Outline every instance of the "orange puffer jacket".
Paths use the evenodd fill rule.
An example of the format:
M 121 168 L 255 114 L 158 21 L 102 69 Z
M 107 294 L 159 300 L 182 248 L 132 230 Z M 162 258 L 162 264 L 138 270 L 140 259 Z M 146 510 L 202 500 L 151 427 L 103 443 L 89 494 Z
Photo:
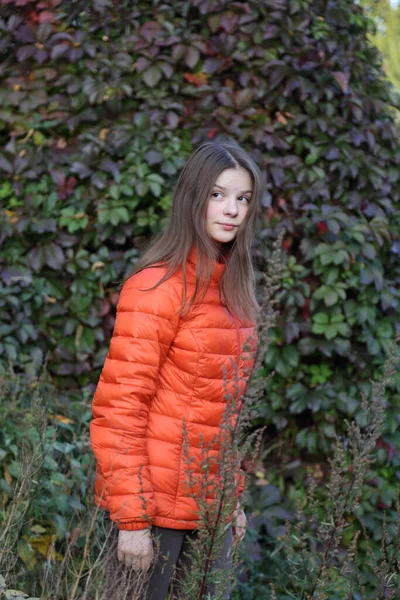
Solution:
M 140 291 L 155 285 L 166 271 L 164 267 L 149 267 L 134 275 L 125 282 L 120 293 L 114 330 L 108 353 L 93 400 L 93 418 L 90 428 L 91 441 L 97 464 L 95 489 L 96 503 L 107 510 L 120 529 L 130 530 L 145 529 L 149 524 L 176 529 L 194 529 L 198 522 L 198 508 L 195 498 L 187 494 L 187 456 L 193 457 L 190 468 L 201 477 L 201 436 L 207 445 L 220 430 L 220 423 L 226 404 L 226 393 L 235 391 L 238 400 L 245 390 L 248 373 L 253 365 L 257 343 L 255 324 L 235 319 L 219 299 L 218 283 L 226 265 L 215 262 L 212 281 L 202 302 L 194 305 L 186 316 L 176 314 L 183 296 L 182 269 L 152 291 Z M 187 289 L 189 298 L 194 289 L 196 252 L 192 250 L 187 265 Z M 239 381 L 233 383 L 235 363 L 238 367 Z M 184 421 L 187 433 L 188 447 L 184 450 Z M 224 367 L 229 381 L 228 389 L 224 380 Z

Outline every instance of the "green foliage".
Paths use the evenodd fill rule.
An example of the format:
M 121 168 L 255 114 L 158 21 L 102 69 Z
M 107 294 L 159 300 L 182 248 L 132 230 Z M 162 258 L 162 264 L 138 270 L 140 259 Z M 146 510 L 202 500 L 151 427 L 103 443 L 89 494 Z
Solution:
M 319 469 L 310 470 L 306 482 L 296 495 L 296 514 L 285 513 L 284 507 L 280 505 L 274 515 L 287 518 L 285 530 L 274 541 L 277 532 L 272 532 L 268 522 L 268 504 L 261 502 L 260 521 L 257 539 L 253 538 L 253 555 L 246 562 L 246 578 L 239 587 L 237 598 L 289 598 L 300 600 L 311 598 L 350 600 L 357 598 L 396 598 L 400 577 L 398 554 L 400 543 L 400 529 L 397 516 L 400 510 L 399 485 L 396 490 L 386 488 L 383 478 L 375 477 L 375 481 L 371 480 L 371 465 L 379 470 L 386 453 L 382 456 L 380 440 L 383 432 L 385 417 L 384 390 L 398 369 L 400 356 L 394 343 L 390 348 L 380 377 L 372 383 L 373 392 L 370 400 L 362 398 L 362 422 L 347 422 L 345 435 L 340 438 L 333 433 L 334 447 L 330 461 L 330 470 L 326 482 L 322 481 L 323 473 Z M 368 502 L 372 492 L 375 502 L 381 493 L 381 508 L 389 509 L 394 503 L 396 514 L 371 511 Z M 270 504 L 280 500 L 280 495 L 274 486 L 268 485 L 260 489 Z M 368 528 L 381 534 L 372 540 L 367 532 Z M 371 526 L 370 517 L 380 519 L 378 526 Z M 362 524 L 362 536 L 356 524 L 359 519 Z M 400 333 L 396 338 L 397 345 L 400 341 Z M 376 493 L 370 489 L 376 485 Z M 379 542 L 379 549 L 373 542 Z
M 91 414 L 90 407 L 87 402 L 70 402 L 66 405 L 56 398 L 55 389 L 50 385 L 34 379 L 27 383 L 23 378 L 12 375 L 1 378 L 0 414 L 2 425 L 0 436 L 0 488 L 1 498 L 0 519 L 2 535 L 2 551 L 0 558 L 1 569 L 5 576 L 5 566 L 13 574 L 14 568 L 7 563 L 10 536 L 7 532 L 11 513 L 13 517 L 11 532 L 17 539 L 17 554 L 19 569 L 23 566 L 32 578 L 40 579 L 44 561 L 49 560 L 60 566 L 68 544 L 73 534 L 75 549 L 81 548 L 84 541 L 84 532 L 79 533 L 84 516 L 92 504 L 93 462 L 88 433 L 88 425 Z M 43 426 L 38 425 L 38 404 L 33 399 L 39 395 L 49 402 Z M 25 577 L 22 573 L 19 580 L 24 581 Z

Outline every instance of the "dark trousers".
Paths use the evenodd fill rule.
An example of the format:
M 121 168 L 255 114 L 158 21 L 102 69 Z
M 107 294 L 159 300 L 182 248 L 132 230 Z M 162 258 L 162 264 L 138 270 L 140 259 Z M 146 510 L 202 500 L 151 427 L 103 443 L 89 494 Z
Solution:
M 166 528 L 156 527 L 152 527 L 152 532 L 155 538 L 159 539 L 159 546 L 156 560 L 150 576 L 146 600 L 166 600 L 168 592 L 171 583 L 171 599 L 175 599 L 184 598 L 179 593 L 179 584 L 183 577 L 185 570 L 185 566 L 190 565 L 190 558 L 187 556 L 190 551 L 190 544 L 189 539 L 196 536 L 196 530 L 177 530 Z M 232 567 L 231 546 L 232 548 L 232 530 L 230 527 L 226 533 L 220 550 L 212 566 L 213 571 L 219 569 L 229 572 Z M 228 582 L 223 597 L 224 600 L 230 600 Z M 213 587 L 210 585 L 206 590 L 213 597 Z

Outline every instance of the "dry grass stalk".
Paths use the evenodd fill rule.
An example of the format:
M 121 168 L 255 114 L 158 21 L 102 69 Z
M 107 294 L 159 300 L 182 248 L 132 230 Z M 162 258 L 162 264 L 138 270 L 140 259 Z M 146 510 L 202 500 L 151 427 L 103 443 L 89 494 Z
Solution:
M 245 392 L 239 401 L 236 400 L 239 387 L 239 376 L 238 365 L 232 364 L 234 374 L 233 381 L 228 382 L 225 374 L 226 391 L 225 396 L 227 402 L 220 426 L 220 432 L 207 444 L 201 439 L 201 477 L 197 477 L 192 468 L 193 458 L 189 454 L 188 433 L 184 425 L 184 454 L 186 461 L 186 483 L 199 508 L 199 524 L 197 537 L 192 540 L 190 549 L 191 565 L 186 571 L 183 588 L 184 600 L 203 600 L 209 597 L 207 590 L 211 588 L 213 592 L 213 600 L 221 599 L 228 584 L 232 589 L 235 583 L 237 568 L 240 562 L 240 542 L 235 538 L 232 550 L 232 566 L 229 572 L 221 569 L 216 570 L 213 565 L 223 543 L 225 532 L 230 525 L 229 518 L 236 504 L 237 464 L 246 459 L 251 468 L 258 456 L 260 444 L 264 428 L 251 432 L 253 419 L 257 414 L 258 404 L 263 395 L 266 380 L 260 374 L 269 341 L 268 335 L 270 328 L 275 325 L 279 313 L 273 308 L 276 303 L 275 295 L 279 287 L 281 275 L 283 269 L 281 249 L 284 232 L 283 229 L 274 245 L 274 251 L 268 263 L 268 269 L 263 281 L 263 292 L 260 315 L 257 326 L 258 342 L 254 366 L 251 373 L 242 374 L 248 381 Z M 243 352 L 247 352 L 253 340 L 248 339 Z M 219 448 L 217 461 L 213 451 L 215 447 Z M 216 471 L 217 477 L 212 479 Z
M 336 592 L 339 584 L 348 588 L 346 597 L 351 598 L 356 585 L 361 598 L 366 596 L 359 572 L 357 542 L 361 532 L 355 532 L 348 551 L 343 558 L 342 547 L 343 536 L 349 527 L 349 518 L 357 515 L 362 489 L 368 470 L 374 460 L 373 455 L 378 438 L 382 435 L 384 425 L 385 395 L 386 387 L 396 371 L 397 358 L 396 353 L 400 338 L 398 334 L 385 360 L 382 377 L 377 381 L 371 381 L 371 399 L 362 396 L 362 407 L 365 418 L 365 425 L 361 426 L 355 422 L 347 423 L 347 433 L 345 438 L 336 437 L 334 445 L 333 455 L 329 462 L 331 467 L 329 480 L 326 486 L 327 496 L 323 501 L 315 499 L 316 482 L 312 482 L 309 487 L 306 506 L 299 504 L 295 524 L 287 524 L 287 531 L 283 545 L 288 564 L 291 586 L 295 591 L 293 598 L 303 599 L 312 598 L 329 598 L 329 594 Z M 400 547 L 400 525 L 394 542 L 390 541 L 386 527 L 384 531 L 379 565 L 369 554 L 371 568 L 379 580 L 380 589 L 376 599 L 394 598 L 394 586 L 400 572 L 397 558 Z M 324 518 L 322 523 L 319 516 L 324 511 Z M 364 527 L 364 537 L 368 537 Z

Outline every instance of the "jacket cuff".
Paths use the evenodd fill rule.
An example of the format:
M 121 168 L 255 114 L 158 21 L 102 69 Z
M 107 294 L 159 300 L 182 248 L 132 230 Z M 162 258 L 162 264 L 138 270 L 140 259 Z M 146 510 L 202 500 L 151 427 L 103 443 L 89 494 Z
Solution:
M 138 530 L 143 530 L 151 527 L 151 524 L 147 521 L 133 521 L 135 522 L 125 523 L 116 523 L 118 529 L 121 530 L 133 531 Z

